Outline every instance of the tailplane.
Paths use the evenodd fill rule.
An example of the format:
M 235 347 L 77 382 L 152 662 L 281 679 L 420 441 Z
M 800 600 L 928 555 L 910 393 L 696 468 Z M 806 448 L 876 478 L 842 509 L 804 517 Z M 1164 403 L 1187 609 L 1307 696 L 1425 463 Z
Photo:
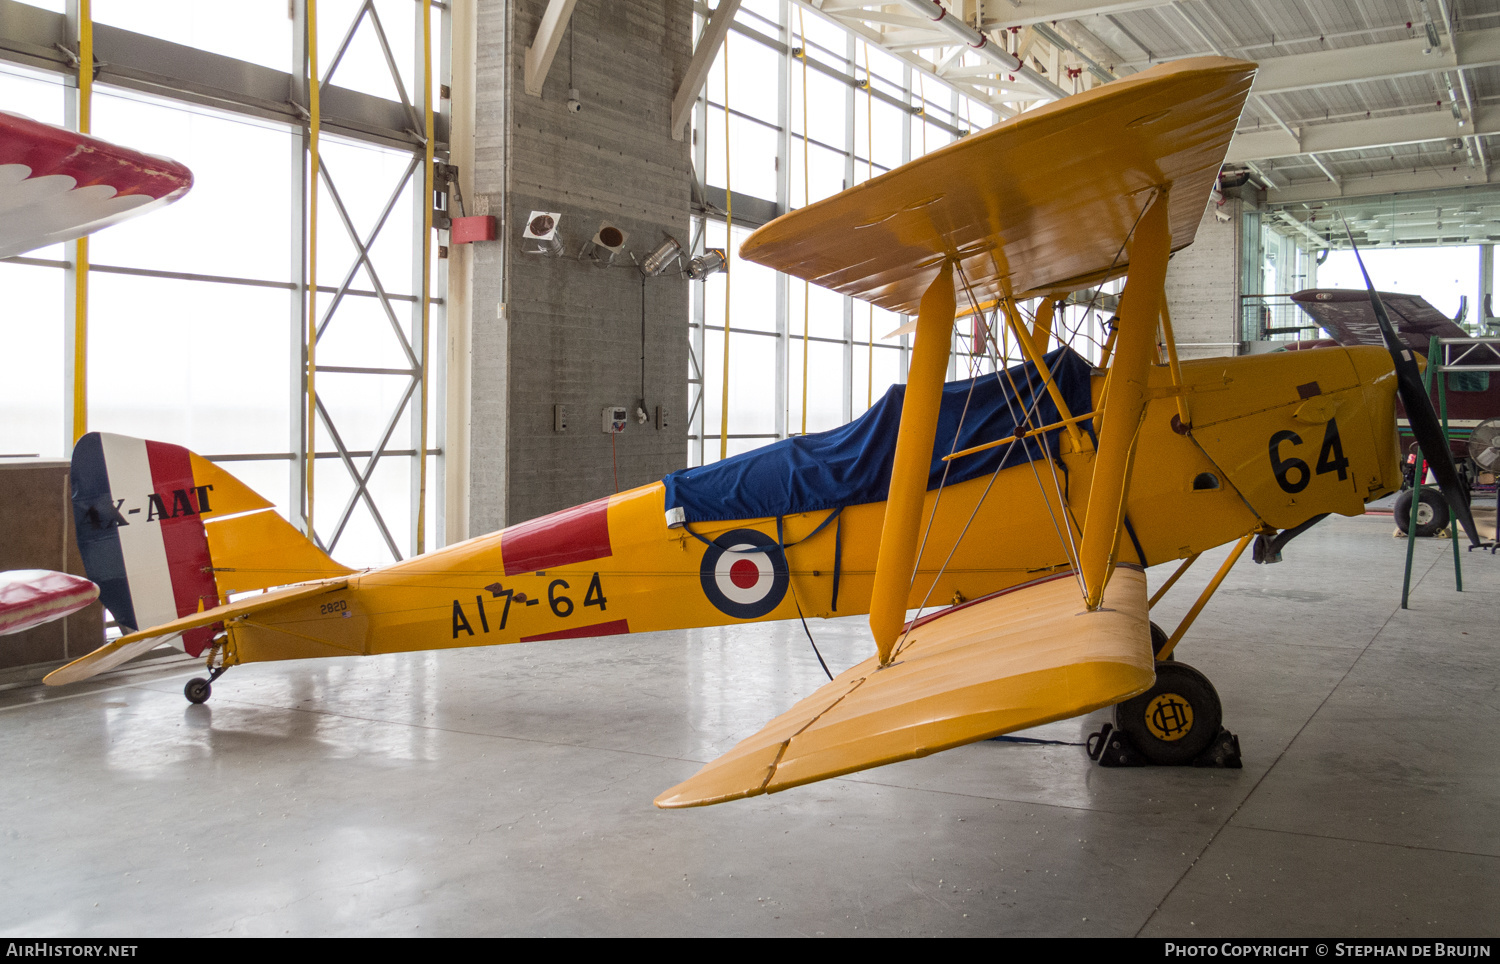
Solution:
M 88 577 L 100 587 L 100 601 L 129 633 L 149 629 L 218 606 L 234 593 L 344 575 L 353 571 L 334 561 L 277 513 L 271 503 L 218 466 L 180 446 L 107 433 L 89 433 L 79 439 L 72 457 L 72 498 L 77 539 Z M 181 645 L 190 655 L 199 655 L 214 636 L 214 625 L 192 627 L 181 634 Z

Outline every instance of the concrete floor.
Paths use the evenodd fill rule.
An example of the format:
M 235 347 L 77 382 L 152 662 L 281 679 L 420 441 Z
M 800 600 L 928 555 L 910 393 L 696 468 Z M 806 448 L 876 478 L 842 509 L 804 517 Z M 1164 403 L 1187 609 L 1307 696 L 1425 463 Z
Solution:
M 0 693 L 0 931 L 29 935 L 819 935 L 1500 936 L 1500 729 L 1496 729 L 1500 557 L 1464 555 L 1466 592 L 1454 593 L 1448 542 L 1419 542 L 1412 610 L 1398 610 L 1404 543 L 1391 538 L 1390 518 L 1330 519 L 1292 544 L 1278 567 L 1241 563 L 1178 652 L 1214 679 L 1245 754 L 1244 770 L 1098 769 L 1075 747 L 989 742 L 768 797 L 699 810 L 660 812 L 650 800 L 821 683 L 821 674 L 797 623 L 366 659 L 261 665 L 233 669 L 204 707 L 183 701 L 181 664 L 59 691 L 24 686 Z M 835 671 L 871 649 L 863 617 L 812 624 Z M 1158 621 L 1172 626 L 1225 553 L 1211 553 L 1158 608 Z M 1107 718 L 1107 712 L 1034 730 L 1034 736 L 1077 742 Z

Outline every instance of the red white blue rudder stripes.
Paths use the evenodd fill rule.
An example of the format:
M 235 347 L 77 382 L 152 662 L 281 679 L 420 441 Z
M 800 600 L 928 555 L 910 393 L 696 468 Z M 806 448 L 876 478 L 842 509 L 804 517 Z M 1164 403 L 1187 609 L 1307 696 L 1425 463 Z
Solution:
M 107 433 L 88 433 L 77 442 L 72 459 L 72 497 L 78 542 L 88 576 L 100 586 L 100 599 L 119 624 L 132 630 L 144 630 L 218 604 L 218 598 L 202 513 L 209 511 L 210 486 L 195 486 L 189 450 L 178 446 Z M 189 631 L 181 640 L 187 652 L 198 655 L 212 636 L 212 628 Z

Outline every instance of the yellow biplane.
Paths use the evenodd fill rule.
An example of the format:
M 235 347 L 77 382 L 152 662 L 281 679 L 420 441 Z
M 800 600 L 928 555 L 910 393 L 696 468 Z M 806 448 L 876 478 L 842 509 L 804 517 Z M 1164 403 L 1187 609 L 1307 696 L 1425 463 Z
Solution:
M 858 420 L 832 432 L 793 439 L 379 569 L 356 572 L 335 564 L 257 495 L 214 465 L 176 446 L 106 434 L 85 436 L 74 453 L 74 500 L 80 546 L 111 613 L 133 631 L 48 676 L 51 685 L 82 680 L 176 636 L 212 673 L 187 685 L 188 699 L 201 702 L 224 670 L 243 663 L 513 643 L 869 612 L 875 651 L 655 802 L 681 808 L 766 793 L 1120 704 L 1116 719 L 1138 753 L 1159 764 L 1189 761 L 1220 733 L 1218 696 L 1203 675 L 1169 659 L 1193 618 L 1252 539 L 1272 558 L 1289 538 L 1328 513 L 1361 514 L 1365 503 L 1400 488 L 1393 403 L 1416 374 L 1405 348 L 1360 347 L 1178 362 L 1162 291 L 1169 255 L 1192 240 L 1251 85 L 1254 64 L 1208 57 L 1163 65 L 1029 112 L 765 226 L 745 242 L 741 256 L 916 319 L 909 379 Z M 1144 568 L 1234 542 L 1237 546 L 1181 627 L 1154 637 Z M 1096 365 L 1055 340 L 1054 307 L 1072 291 L 1125 277 L 1119 312 Z M 1026 360 L 996 373 L 944 385 L 952 333 L 959 311 L 990 317 Z M 1429 406 L 1419 384 L 1406 407 Z M 910 608 L 944 607 L 909 622 Z

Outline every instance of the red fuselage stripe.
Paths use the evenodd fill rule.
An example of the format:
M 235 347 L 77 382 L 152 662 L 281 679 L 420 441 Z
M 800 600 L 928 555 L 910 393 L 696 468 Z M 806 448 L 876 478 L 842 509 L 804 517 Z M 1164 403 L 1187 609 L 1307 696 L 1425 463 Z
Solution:
M 520 642 L 526 642 L 621 635 L 630 633 L 627 620 L 622 619 L 608 622 L 572 628 L 546 633 L 522 637 Z
M 504 530 L 501 537 L 501 548 L 506 576 L 537 571 L 607 557 L 612 554 L 607 517 L 608 497 L 538 518 Z

